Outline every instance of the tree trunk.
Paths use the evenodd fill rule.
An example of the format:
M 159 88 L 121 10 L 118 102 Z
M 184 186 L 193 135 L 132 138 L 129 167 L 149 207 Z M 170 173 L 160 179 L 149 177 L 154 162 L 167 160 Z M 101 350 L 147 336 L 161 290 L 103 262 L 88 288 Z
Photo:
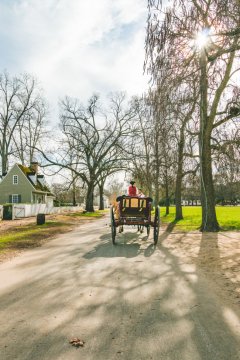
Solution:
M 205 51 L 200 54 L 200 67 L 201 71 L 200 82 L 200 97 L 201 95 L 200 104 L 200 133 L 199 138 L 200 160 L 201 188 L 202 210 L 202 218 L 201 231 L 205 232 L 210 231 L 214 232 L 219 231 L 219 226 L 216 215 L 215 204 L 215 198 L 212 174 L 211 144 L 211 128 L 208 119 L 208 96 L 207 91 L 208 87 L 207 74 L 207 61 Z
M 153 189 L 152 191 L 153 186 L 152 181 L 152 175 L 150 165 L 149 155 L 147 155 L 146 160 L 146 167 L 147 181 L 146 186 L 147 184 L 147 189 L 148 193 L 146 195 L 150 197 L 152 197 Z
M 104 187 L 101 183 L 101 185 L 99 185 L 99 210 L 104 210 L 104 199 L 103 195 L 104 191 Z
M 148 187 L 148 194 L 145 194 L 148 196 L 152 198 L 152 192 L 153 194 L 152 187 L 152 183 L 150 183 L 150 185 Z
M 156 207 L 159 203 L 159 170 L 160 167 L 159 162 L 159 151 L 158 140 L 158 136 L 156 136 L 155 142 L 156 140 L 155 147 L 155 152 L 156 162 L 155 177 L 154 181 L 155 189 L 155 205 Z
M 169 201 L 170 203 L 169 199 L 169 195 L 168 180 L 166 175 L 165 192 L 166 190 L 166 214 L 164 215 L 168 215 L 169 213 Z
M 159 169 L 157 166 L 155 177 L 156 175 L 155 180 L 155 195 L 154 193 L 155 197 L 155 206 L 157 206 L 158 205 L 160 200 L 159 195 Z
M 72 180 L 73 178 L 72 185 L 72 194 L 73 206 L 76 206 L 76 182 L 74 177 L 74 173 L 72 172 L 71 171 L 72 175 Z
M 210 136 L 205 136 L 201 141 L 202 154 L 201 155 L 201 189 L 202 195 L 201 193 L 202 205 L 202 218 L 201 231 L 206 232 L 204 231 L 209 231 L 214 232 L 219 231 L 219 226 L 216 215 L 215 204 L 215 195 L 213 183 L 212 170 L 211 148 L 210 145 Z
M 176 184 L 175 197 L 175 221 L 178 221 L 183 219 L 182 208 L 182 189 L 181 190 L 182 184 L 182 180 L 177 176 Z
M 86 200 L 86 211 L 90 212 L 94 212 L 93 200 L 94 192 L 94 186 L 93 182 L 89 182 L 88 184 Z
M 77 202 L 76 204 L 76 191 L 75 186 L 72 191 L 72 194 L 73 206 L 76 206 Z
M 3 152 L 1 157 L 2 157 L 1 165 L 2 169 L 2 175 L 6 174 L 8 170 L 8 164 L 7 166 L 8 159 L 6 154 L 5 151 Z
M 175 221 L 177 221 L 183 219 L 182 208 L 182 181 L 183 173 L 182 175 L 183 165 L 183 159 L 184 139 L 184 133 L 182 129 L 181 130 L 180 135 L 180 139 L 178 147 L 178 156 L 177 175 L 176 180 L 175 199 Z

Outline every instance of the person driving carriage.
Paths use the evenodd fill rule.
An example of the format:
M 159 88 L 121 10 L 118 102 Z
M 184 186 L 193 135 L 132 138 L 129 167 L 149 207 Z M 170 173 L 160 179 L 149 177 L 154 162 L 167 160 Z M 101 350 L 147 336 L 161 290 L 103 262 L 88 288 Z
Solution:
M 135 181 L 131 180 L 133 181 L 130 181 L 130 184 L 128 188 L 127 196 L 134 197 L 139 197 L 143 198 L 146 197 L 144 193 L 143 194 L 142 189 L 137 189 L 137 187 L 135 185 Z M 116 200 L 117 202 L 116 206 L 115 204 L 115 209 L 114 213 L 115 213 L 117 220 L 119 217 L 119 202 L 122 201 L 120 200 L 126 196 L 124 195 L 120 196 L 118 196 Z
M 135 181 L 131 180 L 133 181 L 130 181 L 130 184 L 128 188 L 127 195 L 128 196 L 137 196 L 137 189 L 135 185 L 134 186 L 135 182 Z M 119 203 L 122 198 L 126 196 L 124 195 L 120 196 L 118 196 L 116 200 L 117 202 L 117 204 L 115 206 L 115 212 L 114 210 L 117 219 L 118 217 L 119 219 Z
M 142 190 L 142 189 L 139 188 L 138 190 L 134 184 L 135 184 L 135 181 L 130 181 L 130 185 L 131 184 L 128 188 L 128 196 L 134 196 L 141 197 L 145 197 L 145 195 Z
M 135 182 L 136 181 L 130 181 L 130 185 L 131 184 L 128 188 L 128 196 L 136 196 L 137 194 L 137 189 L 135 185 L 134 186 Z

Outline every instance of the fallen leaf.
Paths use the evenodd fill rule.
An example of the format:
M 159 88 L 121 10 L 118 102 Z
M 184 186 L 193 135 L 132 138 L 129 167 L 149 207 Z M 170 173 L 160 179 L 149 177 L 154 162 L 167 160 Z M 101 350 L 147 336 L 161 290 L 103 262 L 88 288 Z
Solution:
M 73 345 L 74 346 L 79 347 L 79 346 L 83 347 L 85 343 L 86 342 L 76 337 L 74 339 L 73 337 L 70 341 L 69 339 L 69 343 Z

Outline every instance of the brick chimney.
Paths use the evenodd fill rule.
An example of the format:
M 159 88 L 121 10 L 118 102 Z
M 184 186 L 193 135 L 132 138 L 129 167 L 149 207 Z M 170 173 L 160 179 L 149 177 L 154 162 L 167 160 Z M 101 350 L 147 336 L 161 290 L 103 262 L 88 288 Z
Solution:
M 37 174 L 38 174 L 38 170 L 39 164 L 38 162 L 31 162 L 30 168 Z

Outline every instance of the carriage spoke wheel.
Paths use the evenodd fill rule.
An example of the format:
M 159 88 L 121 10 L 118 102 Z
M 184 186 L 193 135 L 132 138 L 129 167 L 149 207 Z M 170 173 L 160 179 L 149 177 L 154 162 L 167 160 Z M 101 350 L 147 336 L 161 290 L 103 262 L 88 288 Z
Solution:
M 160 219 L 160 210 L 158 205 L 155 210 L 154 227 L 154 244 L 156 245 L 158 241 L 159 235 Z
M 150 232 L 150 225 L 145 226 L 147 227 L 147 236 L 149 236 Z
M 112 243 L 115 244 L 116 232 L 116 226 L 114 216 L 114 210 L 112 206 L 111 208 L 110 214 L 111 220 L 111 229 L 112 239 Z

